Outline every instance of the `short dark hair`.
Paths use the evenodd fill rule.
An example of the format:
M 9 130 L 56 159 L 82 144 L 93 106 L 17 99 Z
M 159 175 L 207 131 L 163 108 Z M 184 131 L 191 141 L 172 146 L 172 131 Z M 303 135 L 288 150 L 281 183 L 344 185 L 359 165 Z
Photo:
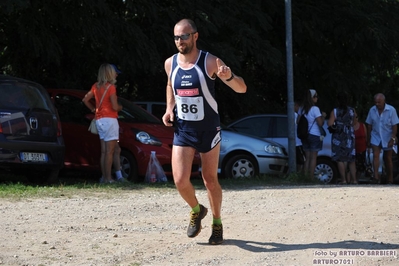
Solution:
M 188 23 L 194 32 L 197 32 L 197 27 L 195 23 L 192 19 L 188 19 L 186 18 L 181 20 L 177 23 L 176 24 L 176 25 L 181 24 Z

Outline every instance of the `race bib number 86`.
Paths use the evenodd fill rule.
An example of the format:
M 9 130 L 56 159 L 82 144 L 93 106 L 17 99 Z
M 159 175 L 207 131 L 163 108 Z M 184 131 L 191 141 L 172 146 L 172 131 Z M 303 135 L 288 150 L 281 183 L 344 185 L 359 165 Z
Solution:
M 195 97 L 182 97 L 175 95 L 176 104 L 178 116 L 180 118 L 183 120 L 190 121 L 198 121 L 203 120 L 204 116 L 203 96 Z

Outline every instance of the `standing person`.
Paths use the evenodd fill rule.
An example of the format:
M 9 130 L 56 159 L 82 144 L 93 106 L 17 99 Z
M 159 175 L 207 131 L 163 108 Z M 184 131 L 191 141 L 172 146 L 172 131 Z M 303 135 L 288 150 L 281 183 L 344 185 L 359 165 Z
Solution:
M 121 182 L 128 182 L 122 175 L 121 171 L 122 169 L 120 158 L 121 149 L 119 145 L 119 138 L 115 147 L 113 157 L 113 167 L 115 171 L 115 173 L 116 181 Z M 118 75 L 122 73 L 117 67 L 115 64 L 111 64 L 111 65 L 114 69 L 116 74 L 115 79 L 116 80 L 118 76 Z M 105 181 L 103 176 L 100 180 L 100 183 L 103 183 Z
M 296 157 L 297 171 L 299 172 L 303 171 L 304 164 L 306 159 L 302 144 L 302 142 L 300 138 L 298 138 L 297 134 L 297 130 L 298 122 L 297 124 L 298 118 L 298 113 L 300 106 L 300 102 L 299 100 L 295 100 L 294 106 L 295 114 L 295 128 L 296 148 Z
M 356 180 L 355 148 L 355 136 L 354 132 L 353 121 L 355 116 L 355 112 L 353 108 L 348 106 L 348 94 L 342 92 L 337 95 L 338 107 L 332 110 L 328 122 L 328 126 L 332 126 L 335 122 L 336 127 L 336 131 L 332 135 L 331 140 L 332 156 L 332 160 L 337 162 L 337 164 L 341 179 L 341 184 L 346 184 L 350 182 L 350 180 L 347 180 L 346 171 L 348 165 L 349 169 L 352 180 Z
M 321 113 L 320 109 L 315 105 L 317 101 L 318 97 L 316 90 L 311 89 L 306 91 L 306 95 L 303 102 L 303 105 L 300 111 L 300 116 L 304 115 L 308 121 L 308 136 L 306 139 L 302 139 L 302 145 L 305 152 L 305 156 L 306 160 L 304 164 L 304 173 L 310 176 L 313 181 L 314 179 L 314 172 L 315 170 L 318 151 L 322 149 L 323 142 L 321 136 L 320 128 L 324 123 L 325 113 Z
M 378 170 L 380 163 L 379 157 L 382 149 L 383 151 L 383 156 L 387 177 L 388 184 L 393 184 L 393 168 L 392 157 L 393 147 L 397 142 L 396 136 L 397 132 L 397 125 L 399 121 L 395 108 L 385 102 L 385 97 L 383 93 L 379 93 L 374 96 L 374 106 L 370 108 L 367 118 L 365 122 L 367 125 L 367 141 L 368 147 L 371 147 L 373 151 L 373 158 L 374 180 L 375 183 L 380 183 L 380 180 Z
M 190 174 L 194 155 L 196 150 L 200 153 L 202 165 L 202 177 L 206 187 L 213 216 L 212 229 L 212 234 L 209 240 L 209 244 L 221 244 L 223 240 L 223 230 L 221 218 L 222 190 L 218 180 L 217 172 L 220 149 L 221 134 L 220 129 L 220 122 L 215 95 L 215 78 L 219 78 L 237 93 L 246 93 L 246 84 L 242 78 L 234 74 L 231 70 L 222 60 L 207 52 L 199 50 L 196 45 L 199 35 L 195 23 L 189 19 L 182 19 L 174 26 L 174 38 L 178 53 L 166 59 L 164 66 L 168 77 L 166 89 L 166 111 L 162 119 L 166 127 L 175 124 L 175 132 L 172 153 L 172 165 L 174 182 L 178 191 L 182 197 L 192 209 L 190 213 L 190 221 L 187 231 L 188 237 L 196 237 L 201 230 L 201 220 L 207 215 L 207 208 L 200 204 L 196 197 L 195 190 L 190 181 Z
M 115 150 L 120 153 L 120 149 L 118 144 L 119 136 L 118 112 L 122 110 L 122 106 L 117 103 L 116 86 L 115 86 L 117 74 L 113 65 L 107 64 L 102 64 L 99 69 L 98 73 L 97 82 L 93 84 L 92 88 L 85 96 L 82 101 L 93 112 L 95 112 L 96 122 L 100 140 L 101 148 L 101 153 L 100 164 L 104 182 L 109 183 L 115 182 L 112 178 L 111 173 Z M 122 178 L 120 167 L 120 162 L 119 165 L 119 169 L 115 172 L 118 179 Z M 94 107 L 90 101 L 94 96 L 96 104 Z
M 367 129 L 365 124 L 359 121 L 358 115 L 355 110 L 354 125 L 353 123 L 355 137 L 355 141 L 356 159 L 355 158 L 356 166 L 356 179 L 351 182 L 352 183 L 357 184 L 358 182 L 359 177 L 359 173 L 365 173 L 366 171 L 366 163 L 367 141 Z

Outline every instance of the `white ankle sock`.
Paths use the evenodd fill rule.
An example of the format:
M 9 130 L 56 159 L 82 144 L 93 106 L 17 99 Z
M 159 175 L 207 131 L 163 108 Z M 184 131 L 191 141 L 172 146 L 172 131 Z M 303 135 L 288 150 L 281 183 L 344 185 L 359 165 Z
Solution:
M 122 174 L 120 170 L 119 170 L 115 172 L 115 174 L 117 178 L 118 179 L 119 179 L 123 178 Z

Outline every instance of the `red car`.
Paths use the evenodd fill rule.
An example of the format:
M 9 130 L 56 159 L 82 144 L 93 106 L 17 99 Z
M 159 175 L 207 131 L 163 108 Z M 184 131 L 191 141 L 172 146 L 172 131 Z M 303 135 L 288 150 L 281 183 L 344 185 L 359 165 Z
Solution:
M 124 177 L 131 181 L 142 181 L 146 173 L 147 167 L 152 151 L 156 151 L 156 156 L 163 168 L 167 176 L 171 177 L 172 173 L 171 168 L 171 156 L 174 128 L 164 126 L 160 120 L 137 105 L 118 96 L 118 100 L 124 109 L 118 113 L 118 118 L 120 129 L 120 133 L 119 144 L 122 150 L 121 155 L 122 173 Z M 61 121 L 62 129 L 65 145 L 65 169 L 77 169 L 100 170 L 99 162 L 100 160 L 100 143 L 98 135 L 94 135 L 88 131 L 89 124 L 95 115 L 83 104 L 82 100 L 87 91 L 82 90 L 64 89 L 47 89 L 58 110 Z M 192 176 L 199 175 L 200 159 L 198 154 L 194 159 L 192 170 Z

